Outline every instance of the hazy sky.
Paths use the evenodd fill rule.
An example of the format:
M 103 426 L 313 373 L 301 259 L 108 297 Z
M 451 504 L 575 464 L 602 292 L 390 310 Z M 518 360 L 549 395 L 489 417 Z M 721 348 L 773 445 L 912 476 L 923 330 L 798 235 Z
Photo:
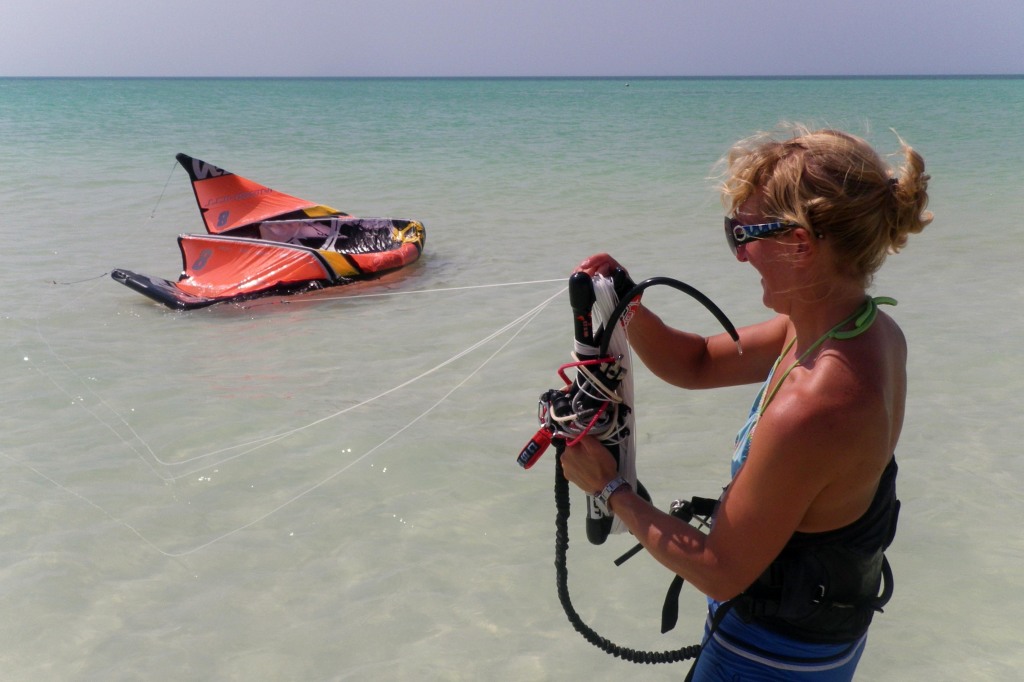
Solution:
M 1 0 L 0 5 L 0 76 L 435 76 L 1009 74 L 1024 74 L 1024 0 L 157 0 Z

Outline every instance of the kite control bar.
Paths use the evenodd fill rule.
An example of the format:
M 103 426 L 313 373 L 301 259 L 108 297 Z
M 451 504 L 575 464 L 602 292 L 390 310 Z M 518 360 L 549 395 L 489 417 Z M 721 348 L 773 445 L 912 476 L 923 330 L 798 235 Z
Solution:
M 683 282 L 667 277 L 654 277 L 635 285 L 622 268 L 615 268 L 612 278 L 619 299 L 606 324 L 596 332 L 593 327 L 592 310 L 596 299 L 590 276 L 582 272 L 573 273 L 569 281 L 569 296 L 574 318 L 575 361 L 561 366 L 557 371 L 564 383 L 563 388 L 546 391 L 540 397 L 538 415 L 541 427 L 522 450 L 516 461 L 525 469 L 532 468 L 553 441 L 560 440 L 569 445 L 574 445 L 585 435 L 591 433 L 603 441 L 610 439 L 617 442 L 627 435 L 615 426 L 621 410 L 629 411 L 616 391 L 625 375 L 618 358 L 609 356 L 608 348 L 615 325 L 636 306 L 644 290 L 654 285 L 666 285 L 688 294 L 703 304 L 719 321 L 740 349 L 738 333 L 728 317 L 704 294 Z M 575 380 L 568 380 L 566 370 L 577 369 Z
M 541 395 L 538 408 L 538 417 L 541 427 L 520 453 L 517 462 L 526 470 L 534 465 L 554 439 L 573 446 L 585 435 L 592 433 L 601 440 L 617 440 L 625 435 L 617 426 L 622 400 L 617 391 L 625 372 L 617 358 L 609 356 L 606 343 L 600 348 L 600 337 L 611 336 L 611 332 L 604 333 L 606 329 L 614 329 L 614 321 L 596 332 L 593 326 L 592 311 L 596 300 L 591 277 L 584 272 L 576 272 L 569 279 L 569 295 L 574 321 L 574 361 L 560 366 L 557 372 L 564 383 L 563 388 L 549 390 Z M 622 287 L 627 291 L 635 287 L 620 267 L 612 277 L 617 291 Z M 566 372 L 571 369 L 577 370 L 575 378 L 570 380 Z

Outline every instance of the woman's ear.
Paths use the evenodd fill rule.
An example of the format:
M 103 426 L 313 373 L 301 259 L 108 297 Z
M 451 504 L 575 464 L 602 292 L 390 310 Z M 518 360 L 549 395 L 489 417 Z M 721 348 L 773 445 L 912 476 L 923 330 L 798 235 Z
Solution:
M 810 231 L 802 227 L 798 227 L 793 230 L 792 235 L 796 245 L 795 251 L 799 255 L 805 255 L 811 252 L 814 240 L 813 235 Z
M 813 240 L 810 230 L 805 227 L 798 227 L 793 230 L 793 236 L 797 243 L 797 253 L 807 253 L 810 249 L 810 245 Z

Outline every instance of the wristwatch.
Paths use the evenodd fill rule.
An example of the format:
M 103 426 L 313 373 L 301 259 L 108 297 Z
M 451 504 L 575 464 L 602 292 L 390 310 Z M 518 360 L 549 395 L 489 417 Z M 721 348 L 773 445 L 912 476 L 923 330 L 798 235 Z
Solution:
M 613 515 L 609 505 L 609 500 L 613 494 L 621 488 L 631 489 L 630 485 L 622 476 L 618 476 L 611 481 L 600 491 L 593 495 L 593 501 L 600 511 L 606 516 L 611 516 Z

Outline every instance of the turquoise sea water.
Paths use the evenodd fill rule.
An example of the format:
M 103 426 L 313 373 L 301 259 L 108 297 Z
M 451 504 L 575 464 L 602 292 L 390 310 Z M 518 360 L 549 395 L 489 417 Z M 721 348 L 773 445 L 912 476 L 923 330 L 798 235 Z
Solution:
M 764 315 L 754 270 L 734 262 L 724 243 L 712 167 L 734 140 L 785 121 L 845 128 L 894 153 L 898 134 L 922 152 L 929 167 L 935 222 L 882 268 L 874 291 L 900 299 L 894 314 L 910 340 L 910 397 L 900 457 L 901 527 L 891 552 L 897 595 L 873 626 L 858 680 L 1012 680 L 1024 665 L 1019 614 L 1024 602 L 1019 397 L 1024 394 L 1019 227 L 1024 139 L 1018 131 L 1024 100 L 1023 79 L 31 80 L 0 80 L 0 349 L 0 583 L 7 615 L 0 629 L 0 677 L 6 680 L 379 680 L 682 679 L 686 666 L 637 667 L 600 653 L 571 630 L 554 591 L 552 460 L 524 473 L 513 461 L 536 427 L 534 405 L 570 351 L 571 327 L 562 281 L 581 258 L 600 249 L 615 254 L 638 277 L 668 274 L 710 295 L 740 325 Z M 173 279 L 181 267 L 175 236 L 203 230 L 185 174 L 172 160 L 180 150 L 274 187 L 357 215 L 420 218 L 428 228 L 427 251 L 419 264 L 383 280 L 304 296 L 174 314 L 103 276 L 116 266 Z M 728 476 L 729 447 L 755 387 L 694 394 L 671 390 L 637 370 L 639 470 L 658 502 L 717 491 Z M 569 565 L 573 600 L 586 622 L 625 647 L 663 650 L 698 641 L 703 621 L 702 599 L 688 590 L 676 632 L 660 636 L 657 619 L 670 576 L 647 556 L 613 567 L 628 538 L 588 546 L 576 497 Z M 653 290 L 644 298 L 670 321 L 703 334 L 716 331 L 710 314 L 675 292 Z

